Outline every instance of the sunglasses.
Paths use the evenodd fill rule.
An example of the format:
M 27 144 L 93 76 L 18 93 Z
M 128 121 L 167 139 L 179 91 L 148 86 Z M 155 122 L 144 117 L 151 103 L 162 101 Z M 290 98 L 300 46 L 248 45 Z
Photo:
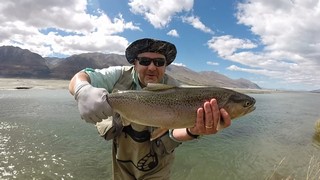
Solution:
M 147 66 L 149 66 L 151 63 L 152 61 L 153 63 L 156 67 L 160 67 L 164 66 L 166 62 L 164 58 L 155 58 L 141 57 L 137 57 L 137 61 L 138 60 L 140 65 Z

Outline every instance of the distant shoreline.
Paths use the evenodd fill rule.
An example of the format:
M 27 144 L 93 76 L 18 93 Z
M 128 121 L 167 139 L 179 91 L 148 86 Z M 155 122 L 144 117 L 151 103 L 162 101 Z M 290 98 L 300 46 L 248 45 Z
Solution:
M 239 88 L 228 88 L 231 89 L 235 91 L 247 94 L 262 94 L 277 93 L 281 93 L 286 91 L 271 90 L 265 89 L 255 89 Z
M 36 79 L 16 78 L 0 78 L 0 90 L 21 89 L 68 89 L 68 87 L 70 80 L 66 80 L 48 79 Z
M 15 90 L 24 89 L 68 89 L 68 87 L 70 80 L 50 79 L 37 79 L 17 78 L 0 78 L 0 90 L 8 90 L 17 89 Z M 260 94 L 271 93 L 279 93 L 288 92 L 286 91 L 277 90 L 261 89 L 257 89 L 237 88 L 229 88 L 227 89 L 232 89 L 239 92 L 244 93 Z

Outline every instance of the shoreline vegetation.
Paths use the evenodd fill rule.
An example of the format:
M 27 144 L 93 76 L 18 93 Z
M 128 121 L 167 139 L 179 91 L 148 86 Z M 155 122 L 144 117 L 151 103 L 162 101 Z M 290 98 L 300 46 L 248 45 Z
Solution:
M 0 78 L 0 90 L 12 90 L 17 89 L 15 90 L 24 89 L 68 89 L 68 87 L 70 80 L 52 79 L 43 79 L 29 78 L 31 79 L 25 78 Z M 232 88 L 224 87 L 226 88 L 234 90 L 243 93 L 261 94 L 268 93 L 276 93 L 289 92 L 287 91 L 280 90 L 262 89 L 257 89 L 237 88 Z

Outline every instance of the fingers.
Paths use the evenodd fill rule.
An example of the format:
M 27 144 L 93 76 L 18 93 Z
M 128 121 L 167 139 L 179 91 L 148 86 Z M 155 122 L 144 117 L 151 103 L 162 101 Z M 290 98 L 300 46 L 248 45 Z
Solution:
M 231 124 L 231 118 L 226 110 L 222 108 L 221 110 L 220 108 L 220 113 L 223 120 L 222 127 L 220 128 L 225 128 L 230 126 Z
M 214 128 L 214 123 L 215 125 L 213 115 L 215 114 L 214 111 L 214 110 L 211 106 L 211 102 L 205 102 L 204 105 L 205 116 L 204 121 L 204 125 L 206 126 L 203 126 L 207 129 L 211 129 Z
M 205 118 L 206 124 L 206 128 L 213 128 L 215 131 L 217 128 L 218 123 L 219 125 L 220 117 L 220 112 L 216 99 L 211 99 L 207 106 L 209 106 L 204 110 L 208 111 L 206 113 L 207 117 Z
M 230 126 L 231 122 L 231 118 L 230 117 L 225 109 L 219 109 L 216 99 L 212 99 L 208 102 L 204 102 L 203 108 L 199 108 L 197 111 L 197 117 L 195 125 L 193 128 L 190 128 L 190 131 L 194 134 L 202 135 L 213 134 L 217 133 L 219 129 L 221 129 Z M 220 125 L 221 122 L 223 122 L 223 125 Z
M 201 131 L 205 130 L 204 129 L 205 124 L 204 119 L 204 110 L 203 108 L 199 108 L 197 111 L 197 118 L 195 126 L 197 130 L 198 129 Z
M 99 118 L 100 117 L 94 116 L 89 116 L 91 117 L 87 116 L 81 116 L 81 119 L 83 119 L 88 123 L 97 124 L 95 123 L 100 122 L 103 120 Z
M 108 116 L 112 116 L 113 115 L 113 111 L 107 100 L 108 96 L 108 91 L 107 93 L 106 89 L 93 87 L 89 84 L 86 84 L 86 86 L 84 86 L 76 92 L 77 96 L 78 107 L 81 117 L 87 122 L 95 124 L 97 122 L 101 122 L 103 118 L 104 119 L 108 118 Z
M 102 120 L 103 119 L 107 119 L 108 118 L 108 114 L 103 111 L 101 112 L 96 112 L 95 116 L 98 118 Z

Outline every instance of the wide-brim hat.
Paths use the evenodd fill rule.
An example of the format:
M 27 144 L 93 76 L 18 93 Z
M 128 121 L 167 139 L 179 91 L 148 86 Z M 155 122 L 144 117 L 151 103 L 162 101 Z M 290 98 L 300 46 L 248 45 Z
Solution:
M 133 64 L 135 59 L 137 58 L 138 54 L 146 52 L 153 52 L 161 54 L 165 56 L 166 58 L 166 65 L 167 65 L 171 64 L 174 60 L 176 56 L 177 52 L 175 45 L 171 43 L 165 41 L 147 38 L 143 38 L 145 39 L 140 39 L 133 42 L 126 48 L 125 54 L 126 58 L 130 64 Z

